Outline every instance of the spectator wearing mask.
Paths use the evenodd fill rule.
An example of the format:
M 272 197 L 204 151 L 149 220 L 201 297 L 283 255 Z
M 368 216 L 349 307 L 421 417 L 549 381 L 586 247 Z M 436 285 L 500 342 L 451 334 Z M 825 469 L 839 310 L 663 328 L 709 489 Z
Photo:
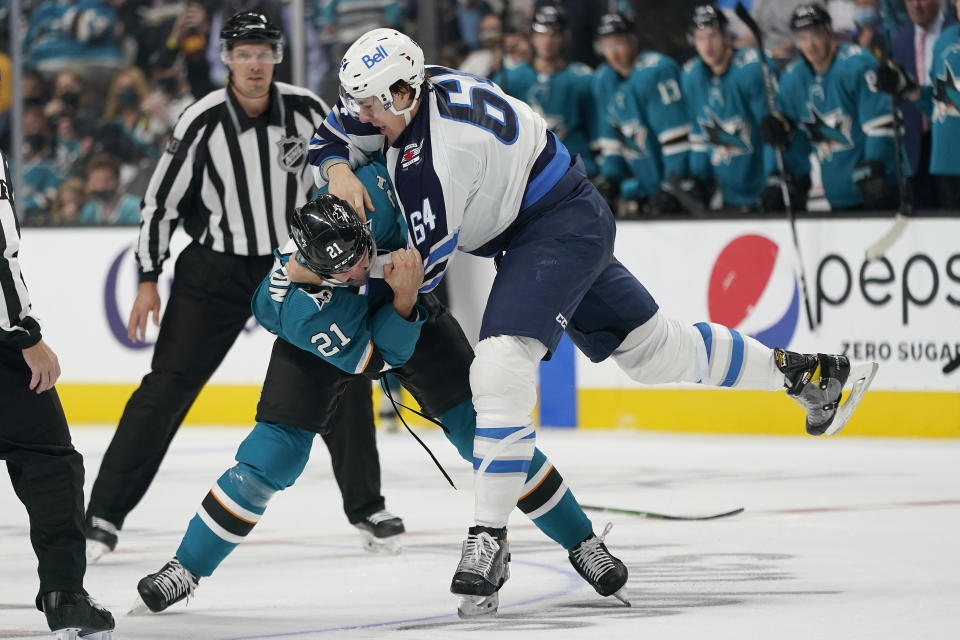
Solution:
M 36 106 L 29 106 L 24 109 L 22 129 L 24 140 L 22 186 L 18 200 L 18 207 L 26 225 L 42 225 L 47 223 L 51 204 L 58 185 L 63 177 L 52 162 L 52 146 L 51 125 L 40 108 Z
M 851 41 L 868 51 L 879 59 L 885 55 L 887 33 L 886 35 L 883 20 L 880 10 L 878 0 L 853 0 L 853 11 L 854 29 L 850 34 Z
M 134 225 L 139 223 L 140 218 L 139 214 L 140 198 L 120 191 L 120 169 L 118 160 L 108 153 L 94 155 L 89 161 L 86 182 L 86 188 L 90 199 L 83 207 L 80 213 L 80 224 L 89 225 Z
M 503 36 L 501 19 L 497 14 L 488 12 L 481 17 L 479 23 L 479 38 L 480 48 L 470 53 L 459 66 L 460 70 L 484 78 L 489 78 L 501 68 L 503 55 Z

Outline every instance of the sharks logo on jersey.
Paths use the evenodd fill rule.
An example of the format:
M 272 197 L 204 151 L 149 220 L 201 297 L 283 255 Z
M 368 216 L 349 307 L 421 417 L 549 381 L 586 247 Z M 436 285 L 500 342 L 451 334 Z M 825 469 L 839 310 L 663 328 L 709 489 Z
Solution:
M 706 119 L 698 117 L 698 122 L 702 128 L 707 142 L 711 148 L 711 164 L 716 165 L 729 163 L 734 156 L 753 153 L 753 146 L 750 141 L 751 135 L 751 128 L 740 115 L 724 120 L 719 118 L 711 109 L 705 108 Z
M 810 140 L 815 146 L 819 160 L 831 160 L 835 153 L 850 150 L 853 146 L 851 135 L 852 118 L 844 113 L 842 109 L 838 108 L 822 114 L 812 103 L 807 103 L 807 108 L 811 119 L 801 121 L 808 133 Z
M 944 64 L 944 74 L 936 76 L 933 90 L 934 106 L 933 121 L 942 122 L 948 117 L 960 117 L 960 80 L 954 72 L 949 62 Z

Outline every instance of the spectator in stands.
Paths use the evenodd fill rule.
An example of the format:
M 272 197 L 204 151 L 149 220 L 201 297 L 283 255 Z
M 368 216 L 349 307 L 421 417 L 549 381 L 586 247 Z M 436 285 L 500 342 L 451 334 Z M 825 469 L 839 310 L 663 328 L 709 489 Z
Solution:
M 83 0 L 79 2 L 70 2 L 62 0 L 46 0 L 30 13 L 23 41 L 26 64 L 45 72 L 55 72 L 69 66 L 76 66 L 83 70 L 87 81 L 93 81 L 102 76 L 103 68 L 116 69 L 121 63 L 121 48 L 117 37 L 118 25 L 116 11 L 108 4 L 100 0 Z
M 878 0 L 853 0 L 854 10 L 854 30 L 848 34 L 852 42 L 869 51 L 878 59 L 885 55 L 886 47 L 886 35 Z
M 120 164 L 116 158 L 107 152 L 93 155 L 88 162 L 86 188 L 90 198 L 80 212 L 80 223 L 86 225 L 134 225 L 139 223 L 140 198 L 120 191 Z
M 149 119 L 149 128 L 148 137 L 160 147 L 165 146 L 167 138 L 180 115 L 195 100 L 186 81 L 182 57 L 178 56 L 169 64 L 154 62 L 150 69 L 150 82 L 151 88 L 142 105 L 142 111 Z
M 459 33 L 464 47 L 471 52 L 479 49 L 483 46 L 481 36 L 483 16 L 491 14 L 491 7 L 483 0 L 457 0 L 456 14 Z
M 51 160 L 52 150 L 52 127 L 39 106 L 28 106 L 24 108 L 22 129 L 24 140 L 22 186 L 18 196 L 17 208 L 25 225 L 40 225 L 47 224 L 49 215 L 49 207 L 55 195 L 57 187 L 62 179 L 62 175 L 55 167 Z
M 53 97 L 45 106 L 45 116 L 56 124 L 63 118 L 70 118 L 73 124 L 73 128 L 80 137 L 92 134 L 95 129 L 103 107 L 102 100 L 98 105 L 96 99 L 79 73 L 71 69 L 64 69 L 57 73 L 53 82 Z
M 183 10 L 176 18 L 172 24 L 163 49 L 157 49 L 158 63 L 166 62 L 171 63 L 178 55 L 182 55 L 186 72 L 187 81 L 190 86 L 190 93 L 195 96 L 202 96 L 223 85 L 213 83 L 210 78 L 210 66 L 206 56 L 210 26 L 206 10 L 200 1 L 188 1 Z
M 806 0 L 753 0 L 750 11 L 761 30 L 764 40 L 765 47 L 776 63 L 781 67 L 785 66 L 794 56 L 795 52 L 790 25 L 791 17 L 798 6 L 804 4 Z M 747 38 L 750 42 L 750 46 L 755 46 L 756 42 L 751 38 Z
M 122 164 L 123 184 L 127 184 L 140 169 L 152 170 L 152 163 L 159 157 L 161 150 L 155 132 L 151 130 L 149 118 L 141 108 L 143 101 L 147 94 L 147 87 L 143 72 L 133 66 L 116 74 L 111 85 L 107 99 L 103 121 L 95 137 L 93 151 L 98 152 L 106 151 L 116 156 Z
M 950 25 L 952 20 L 945 17 L 941 0 L 905 0 L 906 8 L 911 23 L 895 35 L 892 42 L 893 59 L 900 65 L 923 87 L 932 87 L 930 72 L 933 67 L 933 52 L 936 41 L 945 27 Z M 914 104 L 908 101 L 901 101 L 904 127 L 904 146 L 912 173 L 912 191 L 915 208 L 932 209 L 940 207 L 936 180 L 930 175 L 931 143 L 931 122 L 928 114 L 922 114 Z
M 470 53 L 459 66 L 460 70 L 480 77 L 489 78 L 501 69 L 503 61 L 503 36 L 501 20 L 497 14 L 489 12 L 482 16 L 479 23 L 479 35 L 480 48 Z
M 88 197 L 83 179 L 76 177 L 71 177 L 61 182 L 57 189 L 51 210 L 50 225 L 69 226 L 78 224 L 80 220 L 80 213 Z

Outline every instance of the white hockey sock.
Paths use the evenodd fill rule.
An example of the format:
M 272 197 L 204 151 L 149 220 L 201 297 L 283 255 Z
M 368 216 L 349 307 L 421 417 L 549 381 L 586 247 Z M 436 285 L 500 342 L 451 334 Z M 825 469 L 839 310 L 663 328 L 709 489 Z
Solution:
M 633 330 L 613 353 L 613 357 L 618 364 L 632 379 L 645 384 L 672 382 L 690 382 L 749 389 L 776 390 L 783 388 L 784 377 L 774 362 L 773 351 L 756 340 L 737 331 L 715 323 L 702 323 L 687 325 L 663 316 L 658 312 L 650 320 Z
M 543 344 L 533 339 L 510 336 L 495 336 L 482 340 L 476 347 L 476 357 L 471 367 L 470 377 L 477 417 L 473 454 L 475 497 L 475 518 L 478 525 L 497 528 L 504 527 L 521 494 L 536 442 L 531 416 L 536 400 L 536 366 L 547 350 Z

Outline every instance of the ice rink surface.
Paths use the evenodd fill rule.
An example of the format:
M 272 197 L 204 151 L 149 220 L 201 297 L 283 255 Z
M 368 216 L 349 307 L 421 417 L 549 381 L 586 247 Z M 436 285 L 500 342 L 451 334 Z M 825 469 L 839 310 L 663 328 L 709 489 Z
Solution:
M 860 439 L 851 433 L 831 438 L 778 438 L 542 430 L 538 440 L 583 503 L 681 514 L 702 514 L 745 506 L 741 515 L 709 522 L 674 522 L 591 512 L 596 533 L 612 522 L 607 546 L 629 566 L 631 609 L 597 595 L 572 569 L 563 550 L 543 536 L 516 510 L 511 520 L 512 576 L 501 591 L 500 615 L 479 621 L 459 621 L 449 584 L 472 513 L 471 471 L 436 429 L 421 433 L 461 489 L 453 491 L 409 434 L 379 434 L 387 508 L 404 518 L 408 531 L 401 555 L 383 556 L 363 552 L 355 531 L 346 521 L 321 440 L 298 484 L 274 498 L 259 525 L 212 577 L 202 579 L 195 598 L 160 615 L 126 617 L 139 578 L 158 569 L 172 555 L 189 520 L 212 483 L 229 465 L 246 428 L 187 428 L 180 431 L 149 493 L 127 519 L 117 550 L 87 570 L 87 589 L 117 616 L 117 639 L 391 638 L 436 639 L 491 637 L 530 640 L 631 638 L 656 639 L 898 639 L 960 637 L 960 441 Z M 25 512 L 5 479 L 0 494 L 0 639 L 47 637 L 43 616 L 32 605 L 37 583 Z M 75 443 L 86 459 L 88 493 L 112 429 L 83 427 L 73 429 Z

